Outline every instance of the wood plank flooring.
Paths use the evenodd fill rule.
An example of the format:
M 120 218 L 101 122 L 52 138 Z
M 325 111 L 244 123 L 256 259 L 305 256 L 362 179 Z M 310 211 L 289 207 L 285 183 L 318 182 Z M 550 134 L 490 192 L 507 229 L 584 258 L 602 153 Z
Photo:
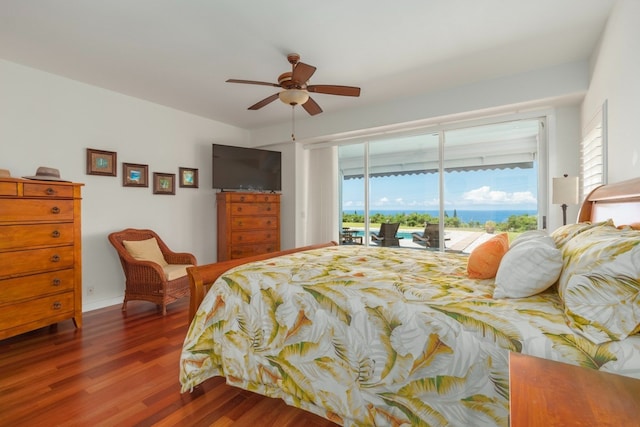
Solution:
M 323 418 L 289 406 L 279 399 L 272 399 L 226 385 L 221 377 L 210 379 L 190 393 L 181 394 L 178 376 L 181 347 L 187 330 L 188 297 L 168 306 L 168 314 L 163 317 L 152 303 L 137 301 L 129 302 L 127 314 L 115 306 L 84 313 L 82 329 L 76 331 L 71 320 L 0 341 L 0 426 L 209 426 L 220 427 L 235 426 L 285 426 L 328 427 L 337 425 Z

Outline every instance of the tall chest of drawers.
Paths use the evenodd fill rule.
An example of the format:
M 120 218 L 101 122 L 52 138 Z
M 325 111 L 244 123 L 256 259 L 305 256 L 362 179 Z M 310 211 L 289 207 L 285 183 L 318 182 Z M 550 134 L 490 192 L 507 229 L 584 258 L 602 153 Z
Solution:
M 276 251 L 280 250 L 280 194 L 252 193 L 218 192 L 217 197 L 217 247 L 218 261 L 242 258 Z
M 81 217 L 81 184 L 52 181 L 35 181 L 1 177 L 0 182 L 0 340 L 12 336 L 71 318 L 78 329 L 82 326 Z

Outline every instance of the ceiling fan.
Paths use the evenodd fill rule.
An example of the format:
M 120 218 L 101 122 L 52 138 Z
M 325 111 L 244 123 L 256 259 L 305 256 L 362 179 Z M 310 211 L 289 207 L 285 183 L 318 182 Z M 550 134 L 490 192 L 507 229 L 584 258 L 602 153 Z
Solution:
M 351 86 L 329 85 L 310 85 L 307 83 L 316 70 L 316 67 L 300 62 L 300 54 L 290 53 L 287 57 L 288 61 L 292 66 L 292 71 L 281 74 L 278 78 L 278 83 L 273 83 L 257 81 L 233 79 L 226 80 L 226 82 L 233 83 L 253 84 L 270 86 L 282 88 L 283 90 L 264 99 L 249 107 L 248 110 L 257 110 L 267 105 L 277 99 L 291 106 L 300 105 L 312 116 L 320 113 L 324 110 L 309 96 L 309 92 L 314 93 L 358 97 L 360 94 L 360 88 Z

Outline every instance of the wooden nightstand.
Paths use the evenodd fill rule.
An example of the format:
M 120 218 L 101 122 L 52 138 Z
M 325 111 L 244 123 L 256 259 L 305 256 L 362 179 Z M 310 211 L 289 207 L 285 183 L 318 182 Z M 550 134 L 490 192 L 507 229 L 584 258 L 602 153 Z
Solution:
M 510 427 L 561 426 L 613 426 L 617 427 L 640 426 L 640 380 L 516 353 L 510 353 L 509 361 L 510 381 Z

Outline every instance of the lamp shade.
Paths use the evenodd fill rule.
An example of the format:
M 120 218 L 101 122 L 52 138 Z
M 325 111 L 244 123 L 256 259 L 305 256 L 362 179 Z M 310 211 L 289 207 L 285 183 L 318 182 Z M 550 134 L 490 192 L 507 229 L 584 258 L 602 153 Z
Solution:
M 294 89 L 289 89 L 283 91 L 279 93 L 279 98 L 283 103 L 294 106 L 299 105 L 306 103 L 309 98 L 308 92 L 304 90 Z
M 574 205 L 579 203 L 578 195 L 579 191 L 579 181 L 578 177 L 570 177 L 565 175 L 565 177 L 553 178 L 553 186 L 552 203 L 557 204 Z

